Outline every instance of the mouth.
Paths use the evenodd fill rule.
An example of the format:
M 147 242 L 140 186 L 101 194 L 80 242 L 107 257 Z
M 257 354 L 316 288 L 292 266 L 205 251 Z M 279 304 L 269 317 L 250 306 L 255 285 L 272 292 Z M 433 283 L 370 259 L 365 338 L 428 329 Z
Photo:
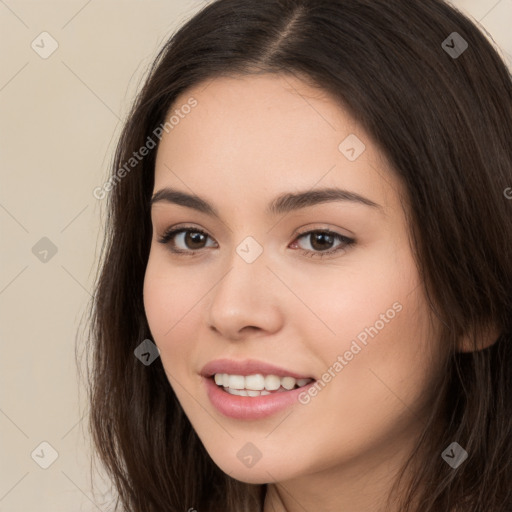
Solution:
M 204 366 L 200 373 L 203 378 L 206 394 L 213 407 L 224 416 L 232 419 L 243 420 L 257 420 L 265 418 L 298 404 L 303 393 L 316 382 L 315 378 L 262 361 L 252 360 L 237 361 L 229 359 L 222 359 L 209 362 Z
M 205 390 L 210 402 L 218 412 L 227 417 L 242 420 L 255 420 L 267 417 L 299 403 L 300 395 L 317 381 L 310 376 L 266 362 L 252 359 L 236 360 L 224 358 L 211 361 L 204 366 L 200 372 L 205 386 Z
M 247 375 L 242 375 L 223 373 L 216 373 L 209 377 L 216 385 L 225 392 L 231 395 L 250 397 L 254 398 L 279 393 L 290 392 L 288 391 L 299 389 L 315 381 L 311 378 L 297 378 L 290 376 L 280 376 L 273 374 L 266 374 L 258 373 Z

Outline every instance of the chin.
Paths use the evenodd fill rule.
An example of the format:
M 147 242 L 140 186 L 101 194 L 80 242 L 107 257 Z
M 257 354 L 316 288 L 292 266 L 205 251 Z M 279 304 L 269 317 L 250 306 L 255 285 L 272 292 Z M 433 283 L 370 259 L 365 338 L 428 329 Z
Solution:
M 291 468 L 294 457 L 287 458 L 285 461 L 281 461 L 269 459 L 265 460 L 264 455 L 256 462 L 251 466 L 246 466 L 243 455 L 238 456 L 237 454 L 232 458 L 226 459 L 225 452 L 221 458 L 212 458 L 215 464 L 226 474 L 238 481 L 250 484 L 263 484 L 289 480 L 300 475 L 296 468 Z

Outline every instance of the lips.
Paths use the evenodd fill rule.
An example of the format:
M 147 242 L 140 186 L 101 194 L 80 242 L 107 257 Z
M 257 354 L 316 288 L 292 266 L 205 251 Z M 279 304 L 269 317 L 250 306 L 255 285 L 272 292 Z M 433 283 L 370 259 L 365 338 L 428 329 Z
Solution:
M 238 361 L 227 359 L 220 359 L 209 362 L 205 365 L 200 372 L 203 377 L 211 377 L 216 374 L 225 374 L 246 376 L 255 374 L 270 375 L 275 375 L 279 377 L 292 377 L 296 379 L 315 379 L 312 376 L 300 373 L 268 363 L 255 360 L 248 360 Z
M 253 360 L 237 361 L 222 359 L 213 361 L 204 366 L 201 372 L 207 396 L 214 407 L 224 416 L 241 420 L 255 420 L 267 417 L 296 404 L 301 393 L 315 383 L 315 379 L 306 375 L 271 364 Z M 304 385 L 285 390 L 282 386 L 271 392 L 264 390 L 260 392 L 230 389 L 216 383 L 214 379 L 215 374 L 218 380 L 219 375 L 239 376 L 243 379 L 249 376 L 272 376 L 272 378 L 280 378 L 282 383 L 288 379 L 300 381 Z

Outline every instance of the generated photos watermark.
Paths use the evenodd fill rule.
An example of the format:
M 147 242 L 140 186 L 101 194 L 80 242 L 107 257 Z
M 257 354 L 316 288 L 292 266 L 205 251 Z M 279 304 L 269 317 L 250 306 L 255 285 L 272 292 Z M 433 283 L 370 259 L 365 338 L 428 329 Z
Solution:
M 395 318 L 397 314 L 402 311 L 403 307 L 401 303 L 397 301 L 384 313 L 380 314 L 379 319 L 375 321 L 373 325 L 369 327 L 365 327 L 352 341 L 349 349 L 345 351 L 343 355 L 338 355 L 336 360 L 327 370 L 322 376 L 320 380 L 318 380 L 312 385 L 298 395 L 298 400 L 301 404 L 306 405 L 310 403 L 311 399 L 318 395 L 332 379 L 338 375 L 368 343 L 368 337 L 373 338 L 379 334 L 391 320 Z
M 190 97 L 186 103 L 175 109 L 173 115 L 170 116 L 166 122 L 161 124 L 153 130 L 152 135 L 148 136 L 144 144 L 138 150 L 133 152 L 131 157 L 119 168 L 115 172 L 103 185 L 94 188 L 93 195 L 96 199 L 101 200 L 107 196 L 107 193 L 114 189 L 117 184 L 135 167 L 157 146 L 162 137 L 164 132 L 168 133 L 173 129 L 191 112 L 193 108 L 197 106 L 198 102 L 194 97 Z

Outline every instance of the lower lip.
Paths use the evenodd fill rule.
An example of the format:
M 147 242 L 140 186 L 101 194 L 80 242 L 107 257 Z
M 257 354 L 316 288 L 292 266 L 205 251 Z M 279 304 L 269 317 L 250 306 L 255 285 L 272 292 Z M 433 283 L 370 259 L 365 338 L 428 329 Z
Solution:
M 250 420 L 265 418 L 285 409 L 293 404 L 298 402 L 298 396 L 316 382 L 314 381 L 305 386 L 288 391 L 272 393 L 268 395 L 253 397 L 249 397 L 233 395 L 225 391 L 215 383 L 213 379 L 204 377 L 206 387 L 208 396 L 211 402 L 219 412 L 228 417 L 237 419 Z

